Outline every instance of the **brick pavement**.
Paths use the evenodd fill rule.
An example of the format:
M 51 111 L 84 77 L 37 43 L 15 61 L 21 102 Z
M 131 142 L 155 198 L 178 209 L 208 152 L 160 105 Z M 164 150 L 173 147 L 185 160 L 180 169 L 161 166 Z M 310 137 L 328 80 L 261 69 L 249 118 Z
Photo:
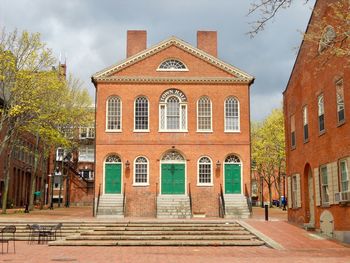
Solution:
M 0 255 L 0 262 L 33 262 L 38 263 L 45 262 L 138 262 L 142 263 L 165 262 L 187 263 L 208 262 L 260 262 L 265 261 L 271 263 L 280 262 L 325 262 L 329 263 L 334 262 L 350 262 L 350 251 L 349 247 L 334 241 L 321 238 L 313 233 L 307 232 L 297 227 L 286 222 L 286 212 L 276 209 L 270 210 L 270 217 L 271 221 L 267 222 L 263 220 L 264 217 L 263 210 L 259 208 L 254 208 L 254 217 L 245 221 L 259 231 L 281 244 L 284 248 L 283 250 L 275 250 L 265 247 L 49 247 L 46 245 L 40 245 L 34 244 L 30 245 L 25 242 L 16 242 L 17 254 L 12 253 Z M 34 219 L 60 220 L 64 219 L 71 220 L 91 219 L 91 209 L 87 208 L 74 208 L 68 209 L 62 208 L 51 211 L 36 211 L 26 215 L 24 214 L 0 215 L 0 221 L 17 220 L 36 220 Z

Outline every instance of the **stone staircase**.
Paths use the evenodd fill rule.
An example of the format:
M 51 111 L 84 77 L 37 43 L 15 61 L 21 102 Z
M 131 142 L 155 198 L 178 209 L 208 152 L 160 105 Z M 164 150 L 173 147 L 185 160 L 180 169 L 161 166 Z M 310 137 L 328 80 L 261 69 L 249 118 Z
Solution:
M 162 195 L 157 197 L 157 218 L 165 218 L 182 219 L 191 218 L 191 215 L 190 200 L 188 196 L 178 195 L 172 195 L 170 196 Z
M 225 218 L 245 219 L 250 217 L 250 214 L 248 206 L 246 197 L 244 195 L 236 194 L 229 194 L 231 195 L 226 194 L 225 196 L 224 194 L 225 206 Z
M 99 204 L 97 212 L 97 218 L 122 218 L 124 217 L 123 204 L 123 196 L 121 195 L 102 195 L 100 198 Z
M 112 225 L 106 224 L 104 227 L 94 228 L 88 231 L 84 231 L 79 234 L 68 236 L 64 239 L 49 242 L 49 246 L 261 246 L 266 244 L 242 226 L 236 222 L 192 221 L 167 221 L 125 222 L 116 223 Z

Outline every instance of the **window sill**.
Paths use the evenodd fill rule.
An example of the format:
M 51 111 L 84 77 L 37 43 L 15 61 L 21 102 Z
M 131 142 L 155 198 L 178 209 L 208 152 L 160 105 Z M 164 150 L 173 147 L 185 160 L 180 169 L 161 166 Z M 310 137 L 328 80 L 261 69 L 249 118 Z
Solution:
M 188 133 L 188 130 L 160 130 L 157 132 L 164 133 Z
M 143 184 L 139 183 L 133 183 L 133 186 L 136 187 L 145 187 L 149 186 L 149 183 L 141 183 Z
M 346 123 L 345 119 L 342 121 L 338 121 L 337 127 L 341 127 L 342 126 Z
M 161 71 L 166 72 L 182 72 L 180 71 L 184 72 L 188 72 L 190 70 L 186 69 L 159 69 L 159 68 L 155 71 L 158 71 L 163 72 Z
M 198 130 L 195 132 L 200 133 L 213 133 L 213 130 Z
M 149 130 L 133 130 L 134 133 L 148 133 L 151 131 Z
M 305 144 L 309 142 L 309 139 L 306 139 L 306 141 L 305 139 L 303 143 Z
M 197 187 L 211 187 L 214 185 L 212 184 L 205 184 L 197 183 Z
M 120 133 L 123 131 L 121 130 L 105 130 L 106 133 Z
M 241 133 L 241 131 L 240 130 L 234 131 L 228 130 L 224 130 L 225 133 Z
M 291 152 L 292 151 L 296 149 L 296 146 L 292 146 L 291 148 Z
M 320 205 L 322 206 L 320 207 L 325 208 L 330 208 L 330 204 L 328 203 L 324 203 Z
M 325 128 L 324 130 L 320 131 L 319 132 L 319 137 L 325 134 L 326 132 Z

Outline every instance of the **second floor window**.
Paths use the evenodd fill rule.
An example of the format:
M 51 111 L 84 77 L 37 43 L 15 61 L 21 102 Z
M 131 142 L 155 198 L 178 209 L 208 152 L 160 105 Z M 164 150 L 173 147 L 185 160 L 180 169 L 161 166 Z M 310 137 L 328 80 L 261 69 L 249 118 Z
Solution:
M 232 132 L 238 132 L 240 129 L 239 107 L 239 101 L 234 97 L 230 97 L 226 99 L 225 104 L 225 131 Z
M 290 120 L 291 124 L 291 147 L 292 149 L 296 147 L 296 139 L 295 124 L 295 115 L 292 115 Z
M 149 116 L 148 99 L 145 97 L 138 97 L 135 101 L 135 105 L 134 128 L 137 131 L 148 131 L 149 129 Z
M 344 96 L 343 81 L 341 80 L 336 83 L 336 91 L 337 107 L 337 111 L 338 123 L 341 123 L 345 121 L 345 113 L 344 100 Z
M 329 193 L 328 178 L 328 174 L 327 167 L 325 164 L 323 167 L 322 165 L 320 169 L 321 179 L 321 191 L 322 203 L 324 204 L 328 204 L 329 202 Z
M 198 100 L 197 107 L 197 130 L 200 131 L 210 131 L 212 130 L 212 126 L 211 107 L 211 102 L 209 98 L 207 97 L 202 97 Z
M 342 192 L 346 192 L 349 191 L 349 175 L 348 171 L 347 160 L 343 159 L 345 160 L 340 160 L 339 165 L 341 178 L 341 190 Z
M 318 98 L 318 118 L 319 128 L 319 132 L 323 132 L 325 130 L 325 126 L 324 109 L 324 99 L 323 95 L 320 95 Z
M 107 131 L 120 131 L 121 129 L 121 102 L 120 98 L 116 97 L 112 97 L 108 99 L 107 104 L 107 128 L 106 126 Z
M 308 126 L 308 115 L 307 106 L 304 106 L 303 111 L 303 128 L 304 140 L 305 142 L 308 141 L 309 137 Z

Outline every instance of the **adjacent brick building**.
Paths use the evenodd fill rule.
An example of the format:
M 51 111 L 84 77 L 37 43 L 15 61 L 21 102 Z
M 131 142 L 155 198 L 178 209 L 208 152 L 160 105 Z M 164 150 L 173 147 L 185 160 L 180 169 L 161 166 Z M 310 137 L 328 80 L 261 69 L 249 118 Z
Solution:
M 92 80 L 96 88 L 96 171 L 95 186 L 96 200 L 102 198 L 97 209 L 100 213 L 113 216 L 117 211 L 118 205 L 108 205 L 108 203 L 123 202 L 123 211 L 119 214 L 127 216 L 161 217 L 160 206 L 168 202 L 174 210 L 191 202 L 192 213 L 207 216 L 219 216 L 218 194 L 221 186 L 226 197 L 233 196 L 243 196 L 250 193 L 250 145 L 249 90 L 253 80 L 251 76 L 217 58 L 217 33 L 212 31 L 198 31 L 197 36 L 197 48 L 173 36 L 148 49 L 146 43 L 147 38 L 146 31 L 127 31 L 127 58 L 121 62 L 93 75 Z M 175 212 L 170 217 L 187 217 L 188 213 L 180 215 Z M 124 194 L 126 198 L 117 199 Z M 114 195 L 116 201 L 110 201 Z
M 329 5 L 335 3 L 347 3 L 349 1 L 317 0 L 308 26 L 307 33 L 315 32 L 321 35 L 319 43 L 304 40 L 301 47 L 287 87 L 284 93 L 284 107 L 286 131 L 286 144 L 288 184 L 288 215 L 289 221 L 311 228 L 315 228 L 327 235 L 350 243 L 350 194 L 349 189 L 350 141 L 350 126 L 348 118 L 350 117 L 350 89 L 349 84 L 350 74 L 348 57 L 337 57 L 331 56 L 331 49 L 338 44 L 336 32 L 337 22 L 333 12 Z M 312 31 L 321 24 L 321 20 L 326 21 L 326 25 L 322 32 Z M 350 45 L 345 40 L 344 45 Z

